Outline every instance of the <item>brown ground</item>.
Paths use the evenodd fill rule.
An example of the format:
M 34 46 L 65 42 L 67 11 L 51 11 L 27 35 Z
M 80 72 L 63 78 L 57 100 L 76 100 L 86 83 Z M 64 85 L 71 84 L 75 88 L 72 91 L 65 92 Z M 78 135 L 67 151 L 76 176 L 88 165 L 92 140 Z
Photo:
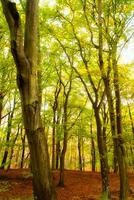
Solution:
M 99 198 L 101 190 L 101 180 L 100 175 L 99 173 L 72 171 L 69 170 L 65 171 L 65 186 L 64 188 L 56 187 L 57 194 L 58 198 L 58 200 L 94 200 Z M 0 200 L 12 200 L 10 199 L 19 200 L 32 200 L 32 179 L 30 173 L 26 170 L 10 170 L 6 172 L 7 171 L 0 170 Z M 118 176 L 112 173 L 108 176 L 110 176 L 110 186 L 112 194 L 112 198 L 113 200 L 117 200 L 118 199 L 119 191 L 119 183 Z M 129 174 L 129 180 L 132 192 L 133 191 L 134 192 L 134 174 Z M 59 176 L 59 172 L 55 172 L 53 173 L 55 185 L 57 185 Z M 134 200 L 134 193 L 131 193 L 131 195 L 129 196 L 131 200 L 133 199 Z

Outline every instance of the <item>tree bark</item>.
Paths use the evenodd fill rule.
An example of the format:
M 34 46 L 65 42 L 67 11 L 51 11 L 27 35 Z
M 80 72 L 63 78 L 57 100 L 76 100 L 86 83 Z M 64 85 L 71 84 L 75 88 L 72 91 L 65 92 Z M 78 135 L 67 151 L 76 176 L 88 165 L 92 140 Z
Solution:
M 4 168 L 6 164 L 9 151 L 10 136 L 11 134 L 12 127 L 12 123 L 15 107 L 15 98 L 14 101 L 14 105 L 12 110 L 8 115 L 8 122 L 7 129 L 6 142 L 6 146 L 4 154 L 1 165 L 1 169 L 5 169 Z
M 57 117 L 57 118 L 59 117 L 55 114 L 57 114 L 58 103 L 58 99 L 61 89 L 61 82 L 60 84 L 58 80 L 55 92 L 54 100 L 53 109 L 53 124 L 52 139 L 52 169 L 55 169 L 56 167 L 56 140 L 55 142 L 56 138 L 56 128 L 57 120 L 59 120 L 55 118 Z
M 118 137 L 116 138 L 117 140 L 117 144 L 118 162 L 119 166 L 120 184 L 120 200 L 125 200 L 127 199 L 128 187 L 127 167 L 126 156 L 126 152 L 124 144 L 124 142 L 122 134 L 122 124 L 121 107 L 121 98 L 120 94 L 119 79 L 118 68 L 116 58 L 117 48 L 117 44 L 114 44 L 112 55 L 112 61 L 114 76 L 114 86 L 116 102 L 116 124 Z
M 95 144 L 93 134 L 92 126 L 92 122 L 91 121 L 90 126 L 91 140 L 91 161 L 92 167 L 92 171 L 95 172 L 96 160 L 96 155 L 95 148 Z
M 2 114 L 3 106 L 3 102 L 4 96 L 1 92 L 0 97 L 0 126 L 1 124 Z
M 82 148 L 81 150 L 82 144 L 81 146 L 82 140 L 81 135 L 79 134 L 82 134 L 78 132 L 78 148 L 79 162 L 79 170 L 82 171 Z
M 6 18 L 10 31 L 11 45 L 11 50 L 16 64 L 17 72 L 17 82 L 19 90 L 21 96 L 22 110 L 25 130 L 27 135 L 30 152 L 31 160 L 31 165 L 33 176 L 33 180 L 34 198 L 38 200 L 55 200 L 55 193 L 53 188 L 51 172 L 50 171 L 50 166 L 49 159 L 47 142 L 42 123 L 40 112 L 40 99 L 38 83 L 38 47 L 37 49 L 38 43 L 37 33 L 38 27 L 38 0 L 26 0 L 26 12 L 25 33 L 25 37 L 23 34 L 21 24 L 20 17 L 15 4 L 8 0 L 1 0 L 3 8 L 4 14 Z
M 22 151 L 20 164 L 20 168 L 23 168 L 24 164 L 25 153 L 25 149 L 26 137 L 25 132 L 23 136 L 22 133 L 23 135 L 23 127 L 21 127 L 21 135 L 22 147 Z
M 105 141 L 103 137 L 103 134 L 101 121 L 99 113 L 99 109 L 98 108 L 94 108 L 96 124 L 97 124 L 97 139 L 99 152 L 100 160 L 101 169 L 102 183 L 102 198 L 104 198 L 109 199 L 110 197 L 109 183 L 108 172 L 108 163 L 107 152 L 104 150 L 106 149 L 105 144 L 106 146 Z
M 101 122 L 99 114 L 99 110 L 95 108 L 94 107 L 95 113 L 95 115 L 97 127 L 97 136 L 99 149 L 100 159 L 101 166 L 102 182 L 102 197 L 106 198 L 107 199 L 111 198 L 109 186 L 108 169 L 108 162 L 106 148 L 106 142 L 103 133 Z M 98 51 L 99 63 L 99 67 L 102 72 L 102 74 L 104 69 L 103 54 L 103 40 L 102 23 L 102 0 L 98 0 L 98 18 L 99 36 L 99 47 Z
M 12 159 L 13 157 L 15 144 L 19 134 L 19 126 L 18 124 L 18 129 L 15 137 L 12 142 L 11 152 L 10 155 L 9 159 L 9 163 L 7 167 L 7 170 L 9 170 L 11 165 Z
M 68 84 L 64 85 L 65 84 L 61 81 L 63 80 L 60 80 L 62 85 L 63 85 L 64 92 L 64 96 L 65 100 L 64 98 L 63 113 L 63 132 L 64 136 L 63 141 L 63 146 L 60 157 L 60 173 L 59 186 L 63 187 L 64 185 L 64 170 L 65 160 L 65 156 L 67 149 L 67 144 L 68 140 L 67 142 L 68 132 L 67 126 L 68 120 L 68 107 L 69 97 L 72 87 L 72 71 L 69 78 L 69 80 Z M 68 86 L 68 89 L 65 88 Z

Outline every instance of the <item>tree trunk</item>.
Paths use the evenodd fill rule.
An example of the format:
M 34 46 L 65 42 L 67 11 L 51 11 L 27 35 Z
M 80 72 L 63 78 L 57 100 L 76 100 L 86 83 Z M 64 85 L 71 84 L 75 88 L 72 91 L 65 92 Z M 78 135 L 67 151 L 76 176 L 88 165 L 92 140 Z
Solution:
M 60 141 L 58 140 L 56 144 L 56 169 L 59 169 L 59 165 L 60 151 Z
M 79 161 L 79 170 L 82 171 L 82 158 L 81 145 L 81 140 L 82 142 L 81 137 L 81 136 L 79 132 L 78 133 L 78 147 Z
M 132 137 L 133 135 L 132 142 L 130 144 L 130 149 L 132 162 L 131 162 L 134 168 L 134 149 L 133 145 L 134 135 L 134 125 L 131 111 L 130 106 L 128 103 L 129 115 L 131 124 L 132 134 L 133 134 Z
M 130 106 L 128 103 L 129 114 L 131 125 L 133 137 L 134 140 L 134 124 L 131 111 Z
M 23 136 L 22 137 L 23 132 L 23 128 L 21 126 L 21 133 L 22 147 L 22 151 L 20 164 L 20 168 L 23 168 L 24 164 L 25 153 L 25 149 L 26 137 L 25 132 Z
M 4 96 L 1 92 L 0 97 L 0 126 L 1 124 L 2 114 L 3 106 L 3 102 Z
M 1 0 L 3 8 L 4 13 L 10 30 L 11 42 L 11 48 L 14 59 L 16 64 L 17 72 L 17 82 L 21 97 L 22 108 L 24 124 L 25 129 L 28 140 L 31 158 L 31 165 L 33 176 L 33 180 L 34 198 L 38 200 L 55 200 L 55 193 L 53 188 L 51 172 L 50 171 L 50 165 L 49 161 L 48 148 L 46 138 L 42 124 L 41 116 L 40 111 L 40 98 L 38 82 L 38 47 L 37 49 L 38 43 L 37 33 L 38 27 L 38 0 L 27 0 L 26 5 L 26 16 L 25 31 L 25 35 L 23 38 L 23 33 L 21 25 L 20 17 L 15 4 L 8 0 Z
M 64 185 L 64 170 L 65 160 L 65 156 L 67 149 L 67 141 L 68 131 L 67 127 L 68 119 L 68 105 L 69 97 L 72 87 L 72 71 L 69 78 L 69 86 L 68 84 L 64 85 L 64 84 L 60 78 L 60 81 L 63 86 L 64 92 L 64 96 L 65 100 L 64 98 L 63 113 L 63 121 L 62 119 L 63 127 L 63 132 L 64 136 L 63 141 L 63 146 L 60 157 L 60 173 L 59 186 L 63 187 Z M 68 87 L 66 90 L 67 85 Z
M 67 108 L 65 105 L 64 114 L 64 125 L 63 123 L 64 129 L 63 127 L 64 131 L 63 146 L 60 157 L 60 173 L 59 186 L 63 187 L 64 185 L 64 170 L 65 160 L 65 156 L 67 148 L 67 126 L 66 128 L 67 122 L 67 114 L 66 110 L 67 112 L 66 108 Z
M 95 148 L 95 144 L 93 134 L 92 126 L 92 122 L 91 121 L 90 126 L 91 140 L 91 159 L 92 167 L 92 171 L 95 172 L 96 160 L 96 155 Z
M 97 139 L 99 152 L 100 160 L 101 171 L 102 183 L 102 198 L 104 198 L 109 199 L 110 197 L 109 183 L 108 172 L 108 165 L 107 152 L 105 150 L 105 145 L 107 145 L 103 143 L 105 143 L 103 136 L 102 126 L 101 121 L 99 114 L 99 110 L 98 108 L 94 108 L 96 124 L 97 124 Z
M 60 160 L 60 175 L 59 184 L 58 185 L 62 187 L 64 187 L 64 171 L 65 159 L 65 155 L 67 147 L 67 144 L 65 144 L 66 142 L 64 143 L 64 147 L 61 153 Z
M 56 111 L 57 110 L 53 109 L 53 125 L 52 138 L 52 170 L 56 169 L 55 168 L 55 161 L 56 163 L 55 154 L 55 138 L 56 126 L 55 128 L 56 122 Z
M 15 144 L 19 134 L 19 126 L 18 124 L 18 128 L 15 138 L 13 140 L 12 144 L 11 151 L 9 159 L 9 163 L 7 169 L 8 171 L 10 168 L 11 164 L 14 152 L 14 150 Z
M 117 133 L 118 135 L 117 140 L 117 144 L 118 162 L 119 166 L 120 184 L 120 200 L 125 200 L 127 199 L 128 185 L 127 168 L 126 157 L 126 153 L 124 145 L 124 141 L 122 135 L 122 125 L 121 108 L 121 98 L 120 94 L 119 81 L 118 68 L 116 59 L 117 45 L 115 44 L 113 49 L 112 56 L 112 61 L 114 76 L 114 87 L 115 91 L 116 105 L 116 119 Z
M 6 164 L 9 150 L 10 136 L 11 135 L 12 123 L 14 113 L 15 107 L 15 98 L 14 101 L 14 105 L 12 110 L 8 115 L 8 123 L 7 127 L 8 125 L 7 130 L 6 143 L 6 147 L 2 161 L 1 165 L 1 169 L 5 169 L 4 168 Z
M 56 87 L 55 93 L 54 96 L 53 112 L 53 125 L 52 140 L 52 169 L 55 169 L 56 167 L 56 141 L 55 143 L 56 138 L 56 134 L 57 126 L 59 122 L 59 120 L 57 115 L 58 103 L 58 99 L 61 89 L 61 82 L 58 80 Z

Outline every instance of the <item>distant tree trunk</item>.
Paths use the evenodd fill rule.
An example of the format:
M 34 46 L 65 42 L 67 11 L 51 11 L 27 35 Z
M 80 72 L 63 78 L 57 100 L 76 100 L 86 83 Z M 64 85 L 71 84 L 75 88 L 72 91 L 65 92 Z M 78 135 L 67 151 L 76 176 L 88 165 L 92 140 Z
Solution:
M 82 170 L 85 171 L 85 158 L 84 145 L 84 138 L 82 137 L 81 145 L 82 153 Z
M 67 132 L 68 134 L 67 129 L 67 105 L 65 102 L 64 109 L 64 118 L 63 127 L 64 135 L 63 142 L 63 146 L 60 157 L 60 173 L 59 186 L 63 187 L 64 185 L 64 170 L 65 160 L 65 156 L 67 148 Z
M 79 170 L 82 171 L 82 152 L 81 148 L 82 146 L 81 145 L 82 141 L 80 133 L 78 131 L 78 147 L 79 161 Z
M 55 147 L 55 137 L 56 127 L 55 129 L 56 121 L 56 111 L 57 110 L 53 109 L 53 125 L 52 138 L 52 170 L 56 169 L 55 168 L 55 161 L 56 163 L 55 156 L 55 150 L 56 152 Z
M 132 132 L 133 136 L 133 139 L 131 143 L 130 142 L 130 147 L 131 157 L 133 166 L 134 168 L 134 149 L 133 145 L 134 135 L 134 125 L 131 111 L 130 106 L 128 103 L 129 114 L 131 125 Z
M 23 168 L 24 164 L 25 152 L 25 146 L 26 140 L 26 136 L 25 132 L 23 136 L 23 127 L 21 127 L 21 133 L 22 147 L 22 151 L 20 164 L 20 168 Z
M 51 172 L 50 171 L 50 166 L 49 159 L 47 142 L 42 123 L 40 111 L 40 100 L 38 76 L 38 41 L 38 0 L 26 0 L 26 10 L 25 33 L 25 37 L 23 34 L 19 13 L 16 7 L 16 4 L 8 0 L 1 0 L 5 17 L 9 26 L 11 42 L 11 50 L 16 64 L 17 74 L 17 82 L 21 98 L 24 126 L 25 128 L 29 146 L 31 158 L 31 168 L 33 175 L 33 180 L 34 198 L 37 200 L 47 199 L 48 200 L 55 200 L 55 193 L 53 188 Z
M 124 145 L 124 142 L 122 134 L 122 124 L 121 107 L 121 100 L 119 84 L 119 79 L 118 68 L 116 59 L 117 49 L 117 44 L 114 44 L 112 55 L 112 61 L 114 76 L 114 87 L 115 91 L 116 105 L 116 119 L 117 133 L 118 135 L 117 140 L 117 144 L 118 162 L 119 166 L 120 184 L 120 200 L 125 200 L 127 199 L 128 185 L 127 168 L 126 157 L 126 153 Z
M 133 137 L 134 140 L 134 124 L 131 111 L 130 106 L 128 103 L 129 114 L 131 125 Z
M 59 169 L 59 162 L 61 150 L 60 143 L 59 130 L 61 125 L 60 122 L 60 115 L 58 114 L 62 111 L 59 109 L 58 108 L 57 113 L 56 128 L 56 169 Z
M 55 169 L 56 167 L 56 141 L 55 143 L 56 135 L 56 128 L 57 130 L 56 126 L 57 122 L 55 121 L 59 120 L 55 118 L 57 117 L 56 115 L 57 111 L 56 113 L 58 106 L 58 97 L 61 90 L 61 82 L 60 84 L 58 80 L 55 92 L 54 100 L 53 109 L 53 124 L 52 139 L 52 169 Z
M 64 99 L 65 97 L 63 108 L 63 132 L 64 136 L 63 141 L 63 146 L 60 156 L 60 173 L 59 186 L 63 187 L 64 185 L 64 171 L 65 159 L 65 155 L 67 150 L 67 146 L 68 132 L 67 126 L 68 120 L 68 105 L 69 97 L 72 87 L 72 72 L 69 79 L 69 86 L 66 92 L 66 87 L 62 81 L 61 82 L 64 88 Z
M 14 168 L 18 168 L 19 164 L 20 159 L 19 161 L 20 157 L 21 147 L 19 144 L 17 147 L 17 149 L 15 153 L 15 161 Z
M 1 124 L 2 114 L 3 106 L 3 102 L 4 96 L 1 92 L 0 97 L 0 126 Z
M 91 161 L 92 167 L 92 171 L 95 172 L 96 166 L 96 158 L 95 145 L 93 134 L 92 126 L 92 122 L 91 121 L 90 126 L 91 140 Z
M 1 169 L 5 169 L 4 168 L 6 164 L 9 151 L 10 136 L 11 134 L 12 127 L 12 123 L 15 107 L 15 100 L 14 98 L 14 103 L 12 111 L 8 114 L 8 121 L 7 130 L 6 143 L 6 147 L 2 161 L 1 165 Z
M 60 151 L 60 141 L 58 140 L 56 144 L 56 169 L 59 169 L 59 165 Z
M 19 134 L 19 126 L 18 124 L 18 129 L 15 137 L 12 142 L 11 153 L 10 152 L 9 163 L 7 169 L 8 171 L 10 168 L 11 164 L 14 152 L 14 150 L 15 144 Z

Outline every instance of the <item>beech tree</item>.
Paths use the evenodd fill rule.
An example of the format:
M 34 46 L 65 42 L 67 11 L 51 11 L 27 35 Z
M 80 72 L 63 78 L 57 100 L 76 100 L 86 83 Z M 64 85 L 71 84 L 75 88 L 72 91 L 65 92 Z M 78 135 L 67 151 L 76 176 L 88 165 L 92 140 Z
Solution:
M 29 144 L 31 160 L 31 168 L 33 175 L 33 180 L 34 198 L 38 200 L 52 200 L 56 199 L 55 194 L 53 187 L 50 169 L 48 150 L 46 138 L 43 127 L 40 112 L 40 98 L 38 76 L 38 33 L 38 0 L 26 0 L 25 28 L 24 35 L 23 34 L 20 15 L 15 3 L 11 1 L 7 0 L 1 0 L 2 5 L 4 14 L 9 27 L 10 33 L 11 47 L 11 51 L 16 65 L 17 73 L 17 83 L 21 97 L 22 110 L 23 116 L 24 125 Z

